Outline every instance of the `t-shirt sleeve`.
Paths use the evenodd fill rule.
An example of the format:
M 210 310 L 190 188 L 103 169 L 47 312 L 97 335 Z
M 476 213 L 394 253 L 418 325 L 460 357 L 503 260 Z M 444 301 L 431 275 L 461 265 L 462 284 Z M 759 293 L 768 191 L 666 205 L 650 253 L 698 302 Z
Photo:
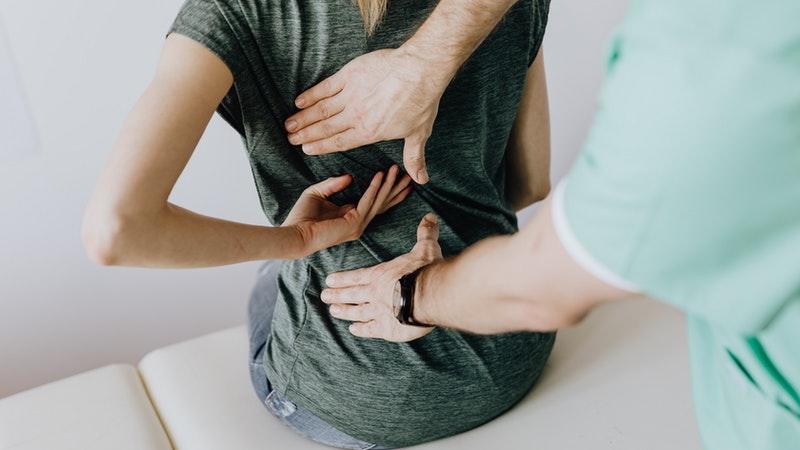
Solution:
M 236 78 L 244 72 L 244 54 L 232 24 L 237 23 L 235 16 L 236 12 L 235 7 L 218 0 L 186 0 L 180 9 L 167 34 L 177 33 L 190 38 L 201 44 L 217 55 L 228 67 Z
M 549 16 L 550 0 L 532 0 L 534 26 L 531 29 L 528 65 L 532 64 L 536 57 L 542 44 Z
M 217 109 L 218 114 L 227 122 L 244 138 L 245 134 L 242 105 L 239 98 L 237 87 L 241 89 L 248 83 L 246 57 L 240 42 L 236 27 L 240 20 L 241 12 L 234 6 L 220 0 L 186 0 L 179 11 L 167 34 L 177 33 L 194 40 L 207 48 L 219 57 L 226 65 L 232 73 L 234 78 L 234 85 Z
M 782 88 L 797 74 L 792 65 L 765 61 L 751 65 L 737 49 L 713 42 L 715 58 L 695 58 L 684 49 L 702 44 L 676 41 L 675 33 L 655 33 L 656 26 L 640 26 L 615 34 L 605 84 L 594 124 L 582 152 L 565 181 L 554 194 L 553 215 L 557 233 L 572 257 L 596 277 L 624 289 L 640 291 L 738 334 L 753 335 L 765 329 L 794 302 L 800 301 L 800 177 L 800 133 L 796 132 L 800 117 L 800 89 L 789 92 Z

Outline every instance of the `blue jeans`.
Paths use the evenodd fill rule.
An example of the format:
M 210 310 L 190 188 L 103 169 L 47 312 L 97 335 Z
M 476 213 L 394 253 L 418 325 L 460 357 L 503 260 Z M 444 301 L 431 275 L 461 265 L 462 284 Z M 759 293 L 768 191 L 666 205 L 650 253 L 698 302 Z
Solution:
M 257 282 L 252 291 L 248 309 L 248 315 L 250 342 L 249 362 L 252 383 L 258 397 L 271 413 L 296 432 L 309 439 L 325 445 L 346 449 L 369 450 L 389 449 L 365 442 L 341 432 L 306 409 L 286 398 L 271 386 L 263 366 L 262 357 L 266 342 L 271 330 L 272 318 L 278 295 L 277 278 L 283 266 L 282 260 L 266 261 L 258 271 Z

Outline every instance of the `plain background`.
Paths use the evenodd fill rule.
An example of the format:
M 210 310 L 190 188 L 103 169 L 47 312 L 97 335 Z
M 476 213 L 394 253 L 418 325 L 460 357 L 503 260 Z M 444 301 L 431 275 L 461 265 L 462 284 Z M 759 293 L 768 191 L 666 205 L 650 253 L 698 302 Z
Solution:
M 164 35 L 182 0 L 38 0 L 0 0 L 0 40 L 6 40 L 22 92 L 9 92 L 11 84 L 0 85 L 0 100 L 19 93 L 28 105 L 28 112 L 0 101 L 0 143 L 12 158 L 0 157 L 0 397 L 62 377 L 113 362 L 137 362 L 148 350 L 244 322 L 245 305 L 258 263 L 199 270 L 158 270 L 98 267 L 86 259 L 79 236 L 83 209 L 125 116 L 152 77 Z M 588 130 L 602 77 L 603 62 L 608 34 L 620 22 L 627 1 L 616 0 L 603 2 L 553 2 L 545 45 L 553 130 L 553 176 L 555 181 L 567 171 Z M 175 190 L 171 201 L 204 214 L 253 223 L 265 223 L 239 137 L 216 116 Z M 6 148 L 25 127 L 15 117 L 32 116 L 38 149 L 34 152 Z M 11 63 L 0 59 L 5 74 Z M 32 139 L 16 139 L 27 144 Z

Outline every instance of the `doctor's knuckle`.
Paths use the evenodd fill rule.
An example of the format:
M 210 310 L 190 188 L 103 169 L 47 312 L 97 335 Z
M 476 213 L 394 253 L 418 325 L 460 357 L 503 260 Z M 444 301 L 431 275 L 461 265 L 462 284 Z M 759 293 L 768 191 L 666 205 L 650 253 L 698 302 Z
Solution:
M 423 162 L 424 158 L 418 149 L 413 150 L 415 151 L 408 152 L 404 155 L 405 163 L 411 165 L 417 165 Z M 414 144 L 418 144 L 415 141 Z
M 328 92 L 332 90 L 333 86 L 332 79 L 328 78 L 319 83 L 319 93 L 322 94 L 322 92 Z
M 379 138 L 379 133 L 377 128 L 373 125 L 365 125 L 362 130 L 362 138 L 369 141 L 374 140 Z M 362 120 L 363 114 L 361 119 L 360 117 L 358 120 Z
M 325 118 L 325 119 L 330 117 L 330 105 L 326 102 L 324 101 L 319 103 L 318 110 L 320 117 Z

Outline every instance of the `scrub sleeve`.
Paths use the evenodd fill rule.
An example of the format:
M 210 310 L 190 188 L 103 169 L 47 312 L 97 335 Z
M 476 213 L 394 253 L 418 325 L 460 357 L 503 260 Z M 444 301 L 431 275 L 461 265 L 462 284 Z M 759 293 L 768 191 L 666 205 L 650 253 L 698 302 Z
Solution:
M 605 84 L 595 122 L 581 155 L 554 195 L 554 226 L 567 251 L 590 273 L 612 285 L 632 291 L 640 291 L 684 310 L 688 316 L 696 412 L 704 442 L 708 450 L 765 449 L 800 449 L 800 187 L 800 26 L 800 2 L 680 1 L 639 0 L 632 3 L 625 21 L 612 40 Z

